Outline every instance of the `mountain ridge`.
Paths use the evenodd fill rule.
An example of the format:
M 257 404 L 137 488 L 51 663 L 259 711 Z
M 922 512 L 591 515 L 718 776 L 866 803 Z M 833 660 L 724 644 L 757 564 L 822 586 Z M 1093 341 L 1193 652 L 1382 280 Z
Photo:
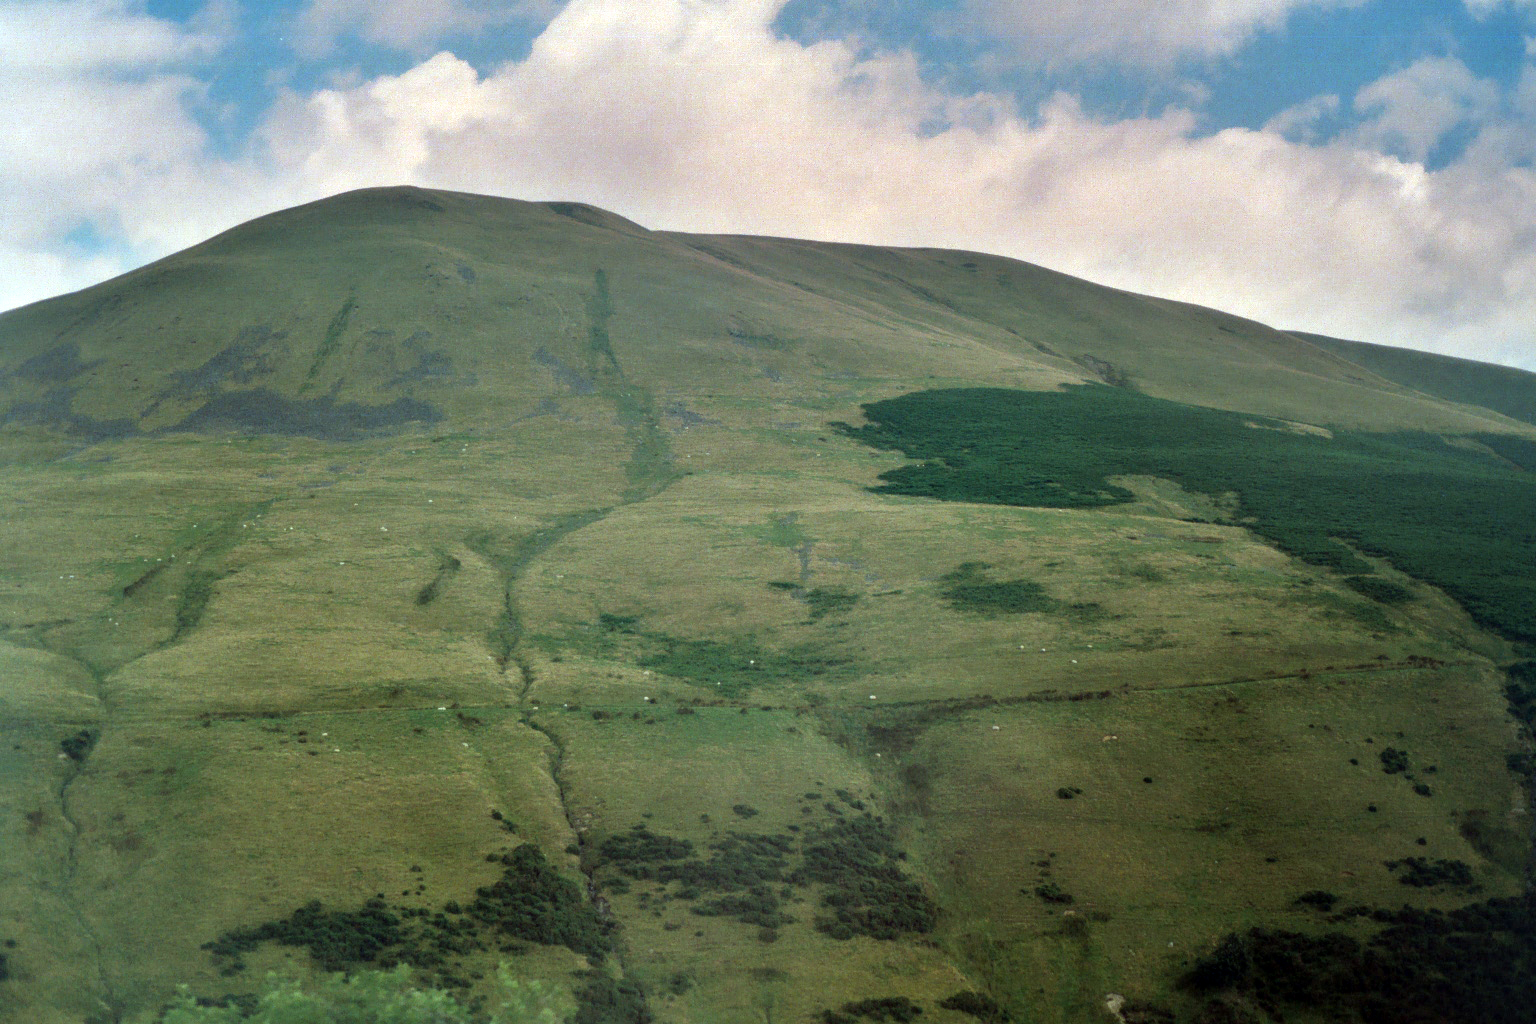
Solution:
M 217 419 L 185 420 L 193 412 L 183 380 L 218 373 L 223 352 L 231 387 L 248 387 L 260 378 L 290 402 L 324 384 L 343 403 L 421 401 L 384 362 L 441 361 L 448 350 L 436 345 L 429 356 L 400 348 L 406 338 L 452 338 L 464 358 L 532 359 L 520 336 L 553 353 L 591 293 L 591 274 L 603 268 L 651 337 L 665 323 L 718 362 L 718 347 L 818 348 L 834 360 L 849 358 L 837 340 L 868 335 L 879 347 L 853 356 L 861 368 L 880 370 L 877 353 L 926 339 L 931 364 L 941 349 L 969 349 L 969 377 L 990 383 L 1095 380 L 1132 385 L 1159 397 L 1322 424 L 1525 432 L 1531 425 L 1402 386 L 1311 340 L 1204 308 L 1097 286 L 1029 264 L 983 254 L 739 236 L 656 232 L 579 203 L 532 203 L 402 187 L 360 190 L 260 218 L 109 282 L 0 316 L 0 372 L 10 384 L 9 420 L 65 423 L 63 385 L 71 383 L 90 407 L 119 406 L 75 421 L 86 433 L 163 429 Z M 137 382 L 147 401 L 136 410 L 93 398 L 89 374 L 148 371 L 160 379 Z M 371 330 L 374 349 L 394 348 L 377 366 L 353 365 L 349 376 L 321 372 L 344 334 L 351 349 Z M 232 306 L 249 308 L 248 322 L 219 349 L 209 344 L 216 317 Z M 260 359 L 300 361 L 313 344 L 302 381 L 264 370 Z M 822 324 L 818 347 L 796 339 L 796 324 Z M 412 280 L 425 300 L 402 307 L 394 297 Z M 698 289 L 708 298 L 685 308 L 656 295 L 691 296 Z M 211 296 L 216 299 L 203 324 L 184 325 Z M 291 299 L 323 291 L 332 297 L 325 307 Z M 163 406 L 183 412 L 181 420 L 144 413 Z M 159 335 L 154 352 L 132 352 L 133 345 Z M 262 357 L 240 358 L 240 346 L 263 348 Z M 415 382 L 424 392 L 443 382 L 426 377 Z M 1536 378 L 1511 375 L 1536 394 Z M 719 314 L 700 322 L 701 308 L 719 307 Z

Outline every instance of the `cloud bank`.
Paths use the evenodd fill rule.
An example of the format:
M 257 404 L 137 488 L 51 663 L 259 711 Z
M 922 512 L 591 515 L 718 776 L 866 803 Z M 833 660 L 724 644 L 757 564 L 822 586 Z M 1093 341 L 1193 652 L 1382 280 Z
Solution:
M 1 307 L 100 279 L 114 258 L 125 265 L 181 247 L 260 212 L 365 185 L 407 183 L 528 198 L 590 201 L 658 229 L 743 232 L 976 249 L 1030 260 L 1112 285 L 1211 305 L 1277 325 L 1536 367 L 1536 173 L 1536 68 L 1511 89 L 1480 77 L 1454 57 L 1429 58 L 1385 76 L 1352 96 L 1318 96 L 1258 129 L 1202 130 L 1193 109 L 1119 121 L 1095 116 L 1065 92 L 1025 110 L 1008 93 L 958 90 L 930 81 L 914 54 L 836 37 L 802 44 L 774 31 L 783 0 L 574 0 L 551 14 L 525 58 L 480 70 L 447 50 L 420 59 L 401 74 L 359 77 L 349 85 L 279 93 L 241 153 L 215 155 L 199 120 L 200 82 L 187 68 L 220 48 L 216 17 L 204 29 L 160 23 L 123 1 L 56 5 L 93 11 L 100 29 L 75 34 L 81 57 L 28 70 L 0 62 L 0 84 L 32 113 L 0 125 L 0 262 L 31 269 L 4 277 Z M 1175 7 L 1200 14 L 1159 46 L 1217 52 L 1302 4 L 1279 0 L 1161 5 L 1119 0 L 1096 8 L 1047 4 L 973 4 L 976 14 L 1050 17 L 1080 36 L 1111 11 L 1132 19 Z M 433 25 L 504 14 L 519 6 L 431 0 L 421 7 Z M 122 241 L 123 253 L 75 258 L 61 238 L 83 222 Z M 1423 161 L 1450 133 L 1471 135 L 1460 157 L 1431 171 Z M 84 56 L 116 26 L 139 33 L 109 61 Z M 345 23 L 407 49 L 431 37 L 410 32 Z M 1343 135 L 1308 130 L 1344 109 L 1360 123 Z M 304 11 L 355 15 L 348 0 L 317 0 Z M 62 135 L 35 127 L 50 110 L 68 110 Z M 0 38 L 16 7 L 0 3 Z M 136 130 L 120 131 L 127 110 Z
M 1258 32 L 1279 29 L 1295 11 L 1305 9 L 1324 10 L 1359 6 L 1368 0 L 1160 0 L 1154 3 L 1138 0 L 966 0 L 963 17 L 970 30 L 999 41 L 1035 62 L 1069 62 L 1109 58 L 1164 66 L 1183 56 L 1213 57 L 1233 53 Z

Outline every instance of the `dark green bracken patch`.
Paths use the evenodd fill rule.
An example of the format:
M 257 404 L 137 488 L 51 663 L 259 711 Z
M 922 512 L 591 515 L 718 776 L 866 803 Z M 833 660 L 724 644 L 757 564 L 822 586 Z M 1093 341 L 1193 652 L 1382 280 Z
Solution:
M 547 945 L 561 945 L 599 960 L 611 947 L 606 926 L 585 899 L 580 887 L 550 866 L 537 846 L 525 843 L 503 858 L 505 869 L 503 877 L 491 886 L 477 890 L 475 901 L 468 907 L 466 913 L 491 928 L 506 934 Z
M 938 1003 L 941 1008 L 949 1009 L 968 1014 L 987 1024 L 1009 1024 L 1011 1017 L 992 999 L 984 994 L 970 991 L 960 991 Z
M 989 616 L 1054 611 L 1061 607 L 1061 602 L 1050 597 L 1039 584 L 1023 579 L 997 581 L 988 579 L 984 571 L 990 567 L 984 562 L 965 562 L 940 579 L 942 595 L 952 608 Z
M 645 989 L 634 979 L 617 980 L 602 972 L 593 970 L 583 973 L 588 983 L 575 992 L 577 1011 L 570 1024 L 650 1024 L 654 1019 L 648 1007 Z
M 431 604 L 440 594 L 443 588 L 462 567 L 462 562 L 456 557 L 442 553 L 440 555 L 438 571 L 432 580 L 418 591 L 415 602 L 419 607 Z
M 1353 575 L 1345 578 L 1344 582 L 1352 589 L 1366 597 L 1383 604 L 1402 604 L 1412 599 L 1412 593 L 1400 585 L 1380 577 L 1367 575 Z
M 826 884 L 830 889 L 821 902 L 832 913 L 817 919 L 815 928 L 838 940 L 860 935 L 889 940 L 908 932 L 925 933 L 932 931 L 937 921 L 937 908 L 919 885 L 906 875 L 898 865 L 905 855 L 895 847 L 893 831 L 883 822 L 867 817 L 840 820 L 815 832 L 805 843 L 803 865 L 793 878 Z
M 637 827 L 599 843 L 596 868 L 611 866 L 622 878 L 677 886 L 662 899 L 697 900 L 691 911 L 702 916 L 725 916 L 765 929 L 764 942 L 778 936 L 765 934 L 795 920 L 781 909 L 797 887 L 825 886 L 821 903 L 830 912 L 816 919 L 817 930 L 843 940 L 860 934 L 888 940 L 907 932 L 931 932 L 936 920 L 936 908 L 920 887 L 898 867 L 906 855 L 896 848 L 890 827 L 867 815 L 859 818 L 844 818 L 812 832 L 802 845 L 800 865 L 791 871 L 791 860 L 797 852 L 795 834 L 768 835 L 733 832 L 708 844 L 708 858 L 691 856 L 693 844 Z M 650 902 L 650 894 L 641 893 L 642 906 Z
M 643 637 L 649 650 L 638 659 L 643 667 L 710 687 L 723 696 L 738 695 L 757 685 L 804 680 L 808 677 L 846 674 L 853 668 L 847 659 L 830 655 L 810 644 L 779 651 L 762 648 L 748 638 L 727 641 L 685 639 L 657 633 L 645 633 Z
M 1409 857 L 1399 861 L 1387 861 L 1384 866 L 1397 874 L 1401 883 L 1416 887 L 1433 887 L 1443 885 L 1466 887 L 1473 885 L 1473 877 L 1470 867 L 1461 860 L 1436 859 L 1432 861 L 1417 857 Z
M 406 936 L 400 916 L 381 899 L 372 899 L 357 911 L 328 910 L 317 900 L 299 908 L 288 918 L 247 929 L 237 929 L 204 946 L 217 958 L 223 958 L 237 970 L 243 968 L 238 956 L 267 941 L 307 948 L 317 965 L 326 971 L 340 971 L 379 961 L 381 953 L 404 944 Z
M 867 424 L 839 430 L 874 447 L 899 450 L 918 462 L 883 473 L 881 492 L 957 501 L 1087 509 L 1130 501 L 1132 493 L 1108 481 L 1118 475 L 1159 475 L 1205 495 L 1238 494 L 1237 520 L 1294 556 L 1353 575 L 1368 575 L 1371 567 L 1341 543 L 1390 560 L 1396 568 L 1446 590 L 1482 624 L 1516 640 L 1536 641 L 1536 580 L 1527 569 L 1536 562 L 1536 535 L 1530 510 L 1536 506 L 1536 477 L 1489 453 L 1452 446 L 1437 436 L 1420 432 L 1371 433 L 1337 429 L 1331 438 L 1281 429 L 1253 429 L 1256 417 L 1169 402 L 1120 388 L 1086 385 L 1053 392 L 971 389 L 924 391 L 864 406 Z
M 803 598 L 809 609 L 809 620 L 815 622 L 834 614 L 841 614 L 851 609 L 859 600 L 858 594 L 836 587 L 818 587 L 805 591 Z
M 845 1003 L 838 1011 L 826 1010 L 821 1013 L 822 1024 L 855 1024 L 860 1020 L 898 1024 L 908 1024 L 923 1012 L 920 1006 L 908 998 L 898 997 L 874 998 Z
M 1507 672 L 1505 695 L 1512 715 L 1529 729 L 1536 729 L 1536 661 L 1523 661 L 1510 666 Z
M 691 856 L 694 848 L 692 841 L 661 835 L 650 831 L 645 824 L 637 824 L 628 832 L 608 837 L 597 847 L 602 860 L 618 863 L 620 871 L 625 871 L 625 866 L 683 859 Z M 636 874 L 631 877 L 647 877 Z
M 438 982 L 452 985 L 462 982 L 451 971 L 451 958 L 490 949 L 493 942 L 503 951 L 516 951 L 515 939 L 560 946 L 599 960 L 612 948 L 607 926 L 585 900 L 580 887 L 551 868 L 537 847 L 523 844 L 499 859 L 504 869 L 501 880 L 480 889 L 467 907 L 450 900 L 438 912 L 389 905 L 380 894 L 357 910 L 332 910 L 313 900 L 284 919 L 229 931 L 205 945 L 225 975 L 244 970 L 243 954 L 268 941 L 307 949 L 318 967 L 328 971 L 349 971 L 365 965 L 389 968 L 401 964 L 437 972 Z
M 1388 746 L 1381 751 L 1379 755 L 1383 771 L 1387 774 L 1399 774 L 1407 771 L 1409 767 L 1409 761 L 1407 751 Z
M 1366 912 L 1382 928 L 1365 942 L 1341 933 L 1310 934 L 1262 929 L 1226 936 L 1211 955 L 1201 959 L 1182 979 L 1182 987 L 1204 997 L 1222 993 L 1247 999 L 1277 1021 L 1298 1010 L 1309 1018 L 1356 1024 L 1526 1024 L 1536 1000 L 1536 896 L 1491 900 L 1448 912 L 1413 909 Z
M 1300 906 L 1305 906 L 1323 912 L 1331 912 L 1338 901 L 1338 897 L 1331 893 L 1323 890 L 1311 890 L 1297 897 L 1295 903 Z

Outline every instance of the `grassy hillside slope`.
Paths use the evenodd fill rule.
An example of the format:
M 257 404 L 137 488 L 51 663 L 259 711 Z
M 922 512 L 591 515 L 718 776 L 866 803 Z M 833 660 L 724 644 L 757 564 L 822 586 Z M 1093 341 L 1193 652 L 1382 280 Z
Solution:
M 1526 371 L 1439 355 L 1297 332 L 1289 333 L 1370 370 L 1398 384 L 1438 398 L 1489 408 L 1526 423 L 1536 423 L 1536 376 Z
M 1357 1019 L 1277 989 L 1247 964 L 1193 989 L 1178 980 L 1251 927 L 1368 942 L 1388 925 L 1352 908 L 1452 909 L 1527 892 L 1529 743 L 1518 638 L 1469 599 L 1480 579 L 1529 581 L 1475 544 L 1449 579 L 1372 540 L 1374 476 L 1333 474 L 1356 531 L 1297 501 L 1288 540 L 1273 529 L 1277 490 L 1252 483 L 1255 451 L 1295 467 L 1399 463 L 1417 480 L 1443 470 L 1467 508 L 1536 506 L 1526 454 L 1536 433 L 1495 396 L 1480 404 L 1214 311 L 1114 291 L 995 256 L 650 231 L 600 210 L 401 188 L 356 192 L 260 219 L 113 282 L 0 316 L 0 1021 L 151 1022 L 180 983 L 209 999 L 255 991 L 263 974 L 409 963 L 425 981 L 484 995 L 499 961 L 576 993 L 580 1022 L 899 1021 L 935 1022 Z M 1102 398 L 1070 435 L 1047 427 L 998 454 L 986 443 L 879 436 L 891 405 L 980 387 L 1032 409 L 1072 394 Z M 1166 424 L 1243 448 L 1196 471 L 1109 442 L 1150 403 Z M 982 495 L 896 487 L 977 461 L 1014 491 Z

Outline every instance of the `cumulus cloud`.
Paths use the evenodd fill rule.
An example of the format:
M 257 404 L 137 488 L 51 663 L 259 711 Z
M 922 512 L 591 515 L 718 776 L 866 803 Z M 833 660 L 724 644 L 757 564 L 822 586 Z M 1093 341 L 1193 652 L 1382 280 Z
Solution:
M 1049 63 L 1110 59 L 1162 67 L 1184 56 L 1211 57 L 1230 54 L 1260 31 L 1279 29 L 1294 11 L 1306 8 L 1320 9 L 1358 6 L 1366 0 L 1099 0 L 1087 3 L 1076 0 L 965 0 L 965 16 L 974 30 L 990 38 L 1003 40 L 1032 60 Z
M 1494 82 L 1476 77 L 1459 59 L 1447 57 L 1425 58 L 1358 91 L 1353 106 L 1365 119 L 1355 133 L 1361 144 L 1405 156 L 1422 162 L 1448 132 L 1463 125 L 1479 126 L 1490 121 L 1499 111 L 1500 91 Z
M 447 34 L 479 31 L 521 20 L 547 20 L 558 8 L 559 0 L 393 0 L 384 4 L 376 0 L 309 0 L 294 20 L 294 44 L 305 56 L 316 57 L 329 53 L 339 36 L 354 33 L 367 42 L 407 52 L 419 52 Z
M 0 4 L 0 67 L 10 76 L 24 71 L 34 74 L 66 75 L 90 71 L 125 70 L 211 56 L 225 44 L 233 11 L 227 4 L 210 5 L 189 27 L 146 15 L 143 4 L 123 0 L 8 0 Z
M 62 239 L 85 224 L 102 223 L 129 249 L 142 242 L 154 250 L 164 240 L 138 216 L 164 217 L 149 194 L 166 178 L 186 177 L 202 156 L 206 136 L 189 109 L 205 94 L 192 69 L 214 57 L 228 41 L 234 10 L 225 3 L 210 4 L 189 23 L 179 24 L 148 15 L 143 4 L 119 0 L 47 0 L 0 3 L 0 95 L 7 97 L 0 111 L 0 230 L 9 272 L 0 279 L 0 306 L 40 296 L 35 289 L 79 287 L 98 277 L 108 260 L 99 254 L 72 254 Z
M 1342 106 L 1340 97 L 1335 94 L 1325 94 L 1313 97 L 1285 109 L 1273 116 L 1264 126 L 1265 131 L 1277 134 L 1291 140 L 1311 143 L 1318 142 L 1329 134 L 1327 126 L 1338 114 Z

